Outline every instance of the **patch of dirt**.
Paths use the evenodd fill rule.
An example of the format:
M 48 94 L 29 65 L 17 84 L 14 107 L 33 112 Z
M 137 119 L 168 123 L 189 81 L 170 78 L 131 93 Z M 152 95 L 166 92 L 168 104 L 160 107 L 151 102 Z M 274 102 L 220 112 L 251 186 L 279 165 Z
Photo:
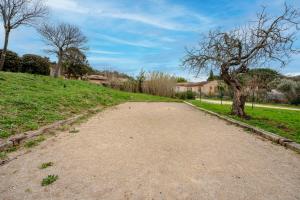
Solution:
M 75 134 L 66 131 L 60 134 L 53 140 L 49 139 L 28 153 L 0 168 L 0 200 L 47 199 L 110 199 L 192 199 L 215 200 L 256 199 L 273 200 L 282 199 L 289 200 L 300 199 L 300 155 L 268 141 L 263 141 L 254 135 L 248 134 L 241 128 L 229 125 L 224 121 L 199 111 L 187 105 L 178 103 L 126 103 L 105 111 L 96 115 L 86 122 L 76 127 L 79 132 Z M 46 187 L 41 186 L 42 179 L 52 174 L 60 176 L 57 181 Z M 40 170 L 39 165 L 48 162 L 54 162 L 53 166 Z

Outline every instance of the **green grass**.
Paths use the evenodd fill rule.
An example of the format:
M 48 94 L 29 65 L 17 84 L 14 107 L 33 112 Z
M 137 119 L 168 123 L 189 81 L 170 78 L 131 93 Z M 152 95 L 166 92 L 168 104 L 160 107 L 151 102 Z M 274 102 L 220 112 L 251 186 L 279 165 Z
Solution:
M 14 73 L 0 72 L 0 138 L 6 138 L 15 134 L 31 130 L 35 130 L 42 126 L 55 122 L 55 121 L 65 119 L 87 110 L 95 108 L 100 105 L 105 106 L 110 106 L 129 101 L 175 101 L 167 98 L 142 94 L 136 94 L 118 91 L 103 87 L 83 81 L 55 79 L 50 77 L 18 73 Z
M 26 148 L 30 148 L 34 147 L 38 145 L 46 139 L 42 136 L 41 136 L 37 138 L 26 142 L 24 145 Z
M 57 180 L 58 179 L 58 175 L 48 175 L 47 177 L 43 179 L 41 184 L 42 186 L 46 186 L 51 184 Z
M 7 153 L 3 151 L 1 152 L 0 153 L 0 160 L 3 160 L 7 158 Z
M 290 139 L 300 144 L 300 112 L 298 111 L 283 110 L 267 108 L 256 108 L 252 109 L 251 107 L 246 107 L 246 113 L 251 116 L 250 120 L 241 119 L 235 116 L 230 115 L 231 106 L 227 105 L 213 104 L 201 102 L 196 100 L 191 101 L 191 103 L 197 106 L 232 118 L 246 123 L 251 125 L 274 133 L 279 135 Z
M 16 151 L 17 149 L 17 147 L 9 147 L 9 148 L 3 151 L 0 151 L 0 160 L 4 160 L 8 158 L 8 154 Z
M 282 104 L 284 103 L 266 103 L 254 102 L 254 106 L 258 105 L 269 106 L 281 107 L 286 108 L 293 108 L 300 109 L 300 105 Z M 201 99 L 206 100 L 212 100 L 216 101 L 221 102 L 220 98 L 214 97 L 206 97 Z M 232 102 L 232 100 L 230 99 L 223 99 L 223 102 Z M 248 101 L 249 102 L 245 102 L 248 104 L 252 104 L 252 102 Z
M 54 165 L 54 163 L 52 162 L 46 162 L 48 163 L 44 163 L 39 166 L 39 169 L 45 169 Z

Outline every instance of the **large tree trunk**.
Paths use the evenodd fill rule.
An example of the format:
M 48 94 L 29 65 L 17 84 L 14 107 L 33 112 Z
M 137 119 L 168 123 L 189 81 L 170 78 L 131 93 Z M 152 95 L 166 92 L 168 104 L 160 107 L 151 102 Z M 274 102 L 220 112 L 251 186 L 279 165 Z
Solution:
M 244 94 L 243 90 L 242 85 L 237 78 L 233 77 L 228 74 L 228 72 L 222 72 L 222 74 L 221 75 L 226 84 L 233 90 L 233 101 L 231 113 L 232 114 L 242 118 L 248 118 L 244 110 L 247 96 Z
M 4 45 L 1 56 L 0 63 L 0 71 L 2 71 L 3 70 L 5 61 L 6 55 L 8 44 L 10 30 L 9 29 L 5 29 L 5 34 Z
M 242 118 L 246 118 L 248 117 L 245 112 L 244 110 L 246 101 L 246 95 L 244 95 L 240 87 L 232 86 L 233 92 L 234 93 L 233 98 L 232 111 L 230 112 L 234 115 L 238 116 Z
M 61 50 L 58 54 L 58 62 L 55 68 L 54 75 L 55 78 L 57 78 L 61 76 L 62 70 L 62 58 L 63 54 Z

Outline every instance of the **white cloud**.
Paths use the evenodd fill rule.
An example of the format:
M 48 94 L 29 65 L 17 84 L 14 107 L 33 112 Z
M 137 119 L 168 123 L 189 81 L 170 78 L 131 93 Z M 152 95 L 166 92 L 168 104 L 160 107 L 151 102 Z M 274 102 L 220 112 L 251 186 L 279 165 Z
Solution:
M 207 17 L 200 14 L 194 12 L 182 6 L 177 5 L 168 3 L 164 1 L 160 1 L 154 0 L 146 1 L 142 3 L 138 2 L 133 6 L 124 5 L 120 3 L 114 2 L 96 1 L 98 2 L 87 4 L 89 3 L 82 4 L 82 2 L 74 0 L 48 0 L 48 6 L 55 10 L 65 11 L 77 13 L 84 13 L 94 17 L 101 20 L 105 18 L 119 19 L 149 25 L 158 28 L 170 30 L 183 31 L 196 31 L 202 25 L 207 25 L 211 24 L 211 19 Z M 188 24 L 179 21 L 181 19 L 187 19 L 193 22 Z M 146 4 L 147 9 L 143 8 Z
M 49 0 L 45 3 L 52 9 L 57 10 L 61 10 L 73 12 L 80 13 L 87 13 L 89 10 L 89 8 L 86 8 L 78 3 L 77 1 L 71 0 Z
M 98 34 L 99 37 L 100 35 L 102 39 L 107 40 L 114 43 L 122 44 L 132 46 L 143 47 L 148 48 L 152 48 L 158 45 L 150 41 L 145 40 L 139 41 L 131 41 L 110 36 L 101 34 Z
M 144 14 L 127 13 L 117 12 L 100 12 L 99 14 L 102 16 L 107 17 L 121 19 L 134 21 L 150 25 L 160 28 L 172 30 L 177 30 L 179 29 L 179 25 L 175 23 L 157 18 L 156 18 L 152 16 L 148 16 Z
M 90 53 L 101 54 L 115 55 L 119 55 L 123 53 L 119 52 L 109 51 L 101 50 L 89 50 Z
M 94 62 L 110 63 L 117 64 L 136 64 L 137 62 L 138 61 L 126 58 L 122 58 L 106 57 L 88 57 L 88 60 Z
M 287 73 L 284 75 L 291 77 L 296 76 L 300 76 L 300 72 L 289 72 L 291 73 Z

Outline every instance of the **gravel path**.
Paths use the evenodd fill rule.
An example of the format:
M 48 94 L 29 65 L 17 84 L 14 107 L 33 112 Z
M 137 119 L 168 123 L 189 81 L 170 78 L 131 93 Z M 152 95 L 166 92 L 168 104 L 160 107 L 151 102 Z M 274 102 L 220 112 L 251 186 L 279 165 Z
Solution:
M 49 139 L 20 158 L 0 167 L 0 200 L 11 200 L 76 199 L 80 200 L 107 199 L 111 200 L 118 199 L 169 199 L 234 200 L 238 199 L 245 200 L 261 199 L 280 200 L 300 199 L 300 155 L 250 134 L 217 118 L 201 112 L 187 105 L 178 103 L 126 103 L 98 114 L 85 123 L 76 128 L 81 131 L 77 133 L 63 132 Z M 41 180 L 49 174 L 56 174 L 60 177 L 55 183 L 46 187 L 41 187 Z M 42 170 L 38 169 L 39 164 L 52 161 L 55 166 Z

